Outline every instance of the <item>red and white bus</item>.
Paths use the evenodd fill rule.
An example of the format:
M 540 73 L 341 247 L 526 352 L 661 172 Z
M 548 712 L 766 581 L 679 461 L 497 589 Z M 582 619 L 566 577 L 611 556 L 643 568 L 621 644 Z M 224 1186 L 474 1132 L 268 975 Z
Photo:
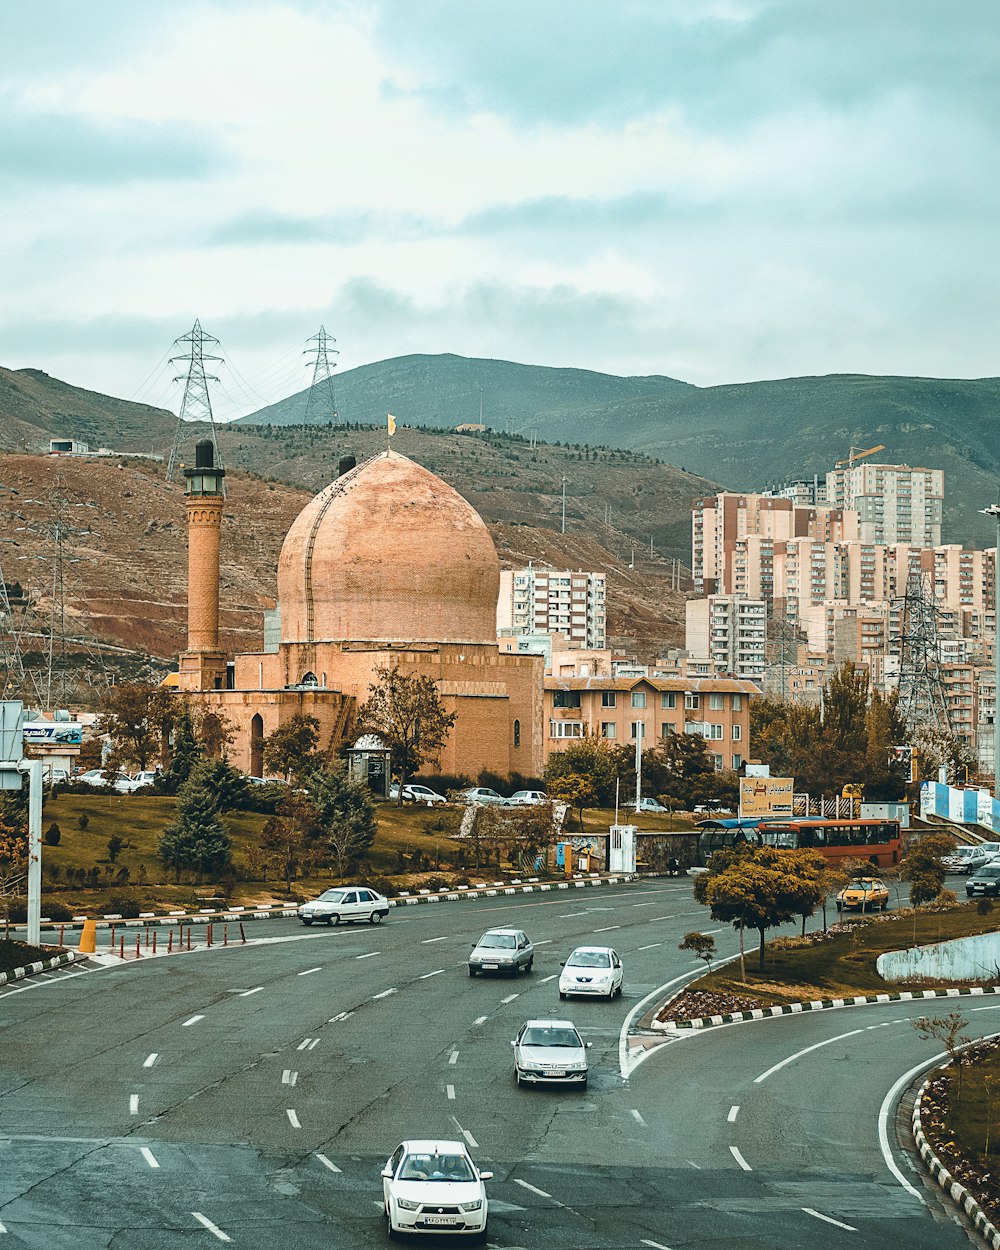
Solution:
M 901 848 L 900 822 L 877 819 L 856 820 L 840 819 L 802 819 L 759 823 L 756 831 L 759 844 L 781 848 L 818 850 L 828 860 L 834 863 L 848 859 L 865 859 L 879 867 L 888 867 L 899 863 Z

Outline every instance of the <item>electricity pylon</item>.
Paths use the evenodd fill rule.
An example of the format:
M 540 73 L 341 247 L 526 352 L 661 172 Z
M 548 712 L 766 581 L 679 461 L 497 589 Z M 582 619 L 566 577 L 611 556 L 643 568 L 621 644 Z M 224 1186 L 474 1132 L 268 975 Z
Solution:
M 336 358 L 331 364 L 330 357 L 339 355 L 338 350 L 331 345 L 337 341 L 321 326 L 317 334 L 306 341 L 316 346 L 307 348 L 302 354 L 312 358 L 312 379 L 307 398 L 303 421 L 308 423 L 325 419 L 335 424 L 338 417 L 334 392 L 333 371 L 336 367 Z
M 184 423 L 203 421 L 210 423 L 215 451 L 215 464 L 221 468 L 223 464 L 208 384 L 219 381 L 218 377 L 206 373 L 205 362 L 221 363 L 223 357 L 209 354 L 204 349 L 219 346 L 219 340 L 204 332 L 197 318 L 191 331 L 175 340 L 174 347 L 187 345 L 188 351 L 170 358 L 170 363 L 186 362 L 187 372 L 174 378 L 174 382 L 185 381 L 174 442 L 167 465 L 167 481 L 172 481 L 178 461 Z
M 915 572 L 909 574 L 906 585 L 899 638 L 900 664 L 898 688 L 899 696 L 899 713 L 912 734 L 924 728 L 952 732 L 940 662 L 940 642 L 938 628 L 938 610 L 935 604 L 930 576 Z

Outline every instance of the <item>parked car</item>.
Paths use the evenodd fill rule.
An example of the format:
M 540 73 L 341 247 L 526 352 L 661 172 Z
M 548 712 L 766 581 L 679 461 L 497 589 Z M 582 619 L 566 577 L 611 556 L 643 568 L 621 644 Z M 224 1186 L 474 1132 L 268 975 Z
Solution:
M 854 909 L 864 912 L 869 912 L 878 909 L 885 911 L 889 902 L 889 890 L 881 880 L 876 878 L 862 878 L 851 883 L 837 894 L 836 907 L 838 911 Z
M 969 873 L 989 862 L 994 857 L 991 853 L 983 850 L 980 846 L 957 845 L 950 854 L 942 858 L 942 862 L 947 872 L 962 872 Z
M 548 796 L 544 791 L 538 790 L 517 790 L 510 798 L 507 803 L 512 806 L 530 806 L 543 804 L 549 802 Z
M 146 770 L 135 773 L 132 779 L 136 784 L 137 789 L 155 784 L 161 779 L 163 774 L 160 770 Z
M 635 809 L 639 812 L 659 813 L 666 814 L 670 810 L 656 799 L 651 797 L 641 797 L 638 801 L 638 807 L 635 800 L 626 803 L 624 806 L 629 809 Z
M 516 976 L 522 968 L 529 973 L 533 967 L 534 948 L 524 931 L 510 928 L 495 928 L 487 931 L 472 948 L 468 963 L 470 977 L 475 977 L 479 971 L 509 972 Z
M 966 881 L 966 893 L 969 898 L 979 895 L 1000 895 L 1000 863 L 992 861 L 978 869 Z
M 482 804 L 498 804 L 503 805 L 507 803 L 506 799 L 493 789 L 486 787 L 472 787 L 459 792 L 459 799 L 462 803 L 469 804 L 477 803 Z
M 563 965 L 558 984 L 560 998 L 564 999 L 572 995 L 603 996 L 610 1000 L 622 992 L 623 980 L 623 966 L 621 958 L 611 947 L 582 946 L 575 949 Z
M 110 769 L 91 769 L 74 777 L 73 780 L 96 788 L 110 788 L 120 793 L 130 793 L 142 788 L 143 782 L 139 782 L 122 771 Z
M 112 784 L 111 779 L 113 773 L 100 769 L 91 769 L 78 774 L 73 777 L 74 782 L 88 785 L 93 787 L 100 788 L 108 787 Z
M 408 783 L 403 786 L 403 802 L 411 801 L 429 806 L 447 803 L 447 798 L 423 784 Z M 390 786 L 389 799 L 398 800 L 399 794 L 399 785 L 395 783 Z
M 734 814 L 731 809 L 720 803 L 697 804 L 693 809 L 693 814 L 709 814 L 719 816 L 730 816 Z
M 303 924 L 308 926 L 317 921 L 324 921 L 329 925 L 365 920 L 372 924 L 378 924 L 389 912 L 389 903 L 385 897 L 368 887 L 345 886 L 327 890 L 315 900 L 302 904 L 298 909 L 298 915 Z
M 278 777 L 270 777 L 266 778 L 252 775 L 247 775 L 245 779 L 250 785 L 287 785 L 286 779 Z
M 586 1051 L 592 1043 L 585 1043 L 572 1022 L 563 1020 L 535 1019 L 525 1023 L 511 1044 L 514 1049 L 514 1069 L 517 1084 L 546 1083 L 585 1087 L 588 1080 L 588 1063 Z
M 478 1241 L 485 1241 L 488 1221 L 488 1202 L 484 1182 L 493 1178 L 493 1172 L 478 1170 L 463 1142 L 431 1139 L 405 1141 L 399 1145 L 382 1170 L 383 1186 L 383 1207 L 390 1237 L 400 1233 L 462 1234 Z

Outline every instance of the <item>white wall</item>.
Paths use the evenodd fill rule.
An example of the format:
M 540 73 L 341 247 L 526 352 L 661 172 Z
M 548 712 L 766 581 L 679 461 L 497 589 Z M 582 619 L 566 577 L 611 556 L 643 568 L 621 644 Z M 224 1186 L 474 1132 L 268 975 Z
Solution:
M 923 947 L 885 953 L 877 958 L 877 971 L 886 980 L 892 983 L 928 978 L 956 983 L 966 981 L 1000 980 L 1000 931 L 933 944 Z

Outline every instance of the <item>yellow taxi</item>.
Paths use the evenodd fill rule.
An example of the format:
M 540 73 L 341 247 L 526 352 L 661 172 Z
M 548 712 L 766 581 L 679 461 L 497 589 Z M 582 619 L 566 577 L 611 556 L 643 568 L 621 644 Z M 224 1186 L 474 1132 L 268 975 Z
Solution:
M 849 886 L 839 892 L 836 899 L 836 906 L 838 911 L 854 909 L 864 912 L 874 911 L 876 908 L 884 911 L 888 907 L 889 897 L 889 890 L 879 878 L 865 877 L 852 882 Z

